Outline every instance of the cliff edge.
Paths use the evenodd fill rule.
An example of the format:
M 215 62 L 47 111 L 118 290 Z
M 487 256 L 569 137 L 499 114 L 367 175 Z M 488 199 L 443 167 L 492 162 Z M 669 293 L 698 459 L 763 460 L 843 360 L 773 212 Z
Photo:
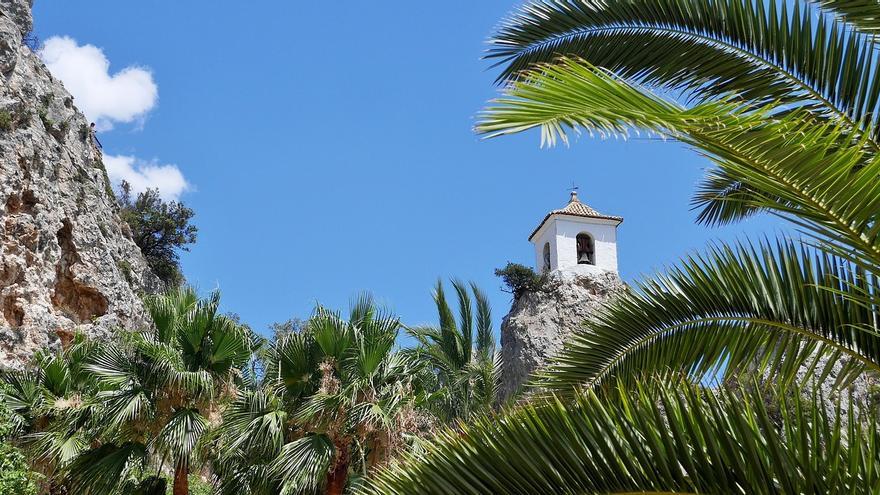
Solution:
M 0 0 L 0 185 L 0 367 L 18 365 L 39 349 L 54 345 L 59 338 L 78 330 L 99 337 L 118 328 L 138 324 L 145 318 L 140 294 L 158 289 L 160 281 L 152 274 L 119 213 L 103 163 L 100 150 L 96 148 L 86 117 L 77 109 L 73 98 L 49 72 L 37 55 L 21 43 L 24 35 L 32 29 L 31 0 Z

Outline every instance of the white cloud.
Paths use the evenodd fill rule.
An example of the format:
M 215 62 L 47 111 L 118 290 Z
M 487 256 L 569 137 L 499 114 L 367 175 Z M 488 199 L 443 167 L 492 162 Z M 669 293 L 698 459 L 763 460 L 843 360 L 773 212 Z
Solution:
M 132 156 L 118 155 L 104 155 L 103 160 L 109 177 L 112 184 L 117 187 L 123 180 L 130 183 L 133 195 L 149 189 L 158 189 L 161 197 L 165 200 L 178 200 L 181 194 L 190 190 L 190 186 L 177 166 L 170 164 L 160 164 L 155 161 L 144 161 Z
M 111 64 L 101 49 L 92 45 L 79 45 L 73 38 L 55 36 L 46 40 L 39 54 L 51 73 L 63 82 L 66 88 L 74 97 L 77 105 L 91 121 L 95 121 L 100 130 L 109 130 L 115 122 L 129 123 L 143 118 L 147 112 L 155 106 L 158 96 L 158 89 L 148 68 L 129 66 L 111 75 L 109 71 Z

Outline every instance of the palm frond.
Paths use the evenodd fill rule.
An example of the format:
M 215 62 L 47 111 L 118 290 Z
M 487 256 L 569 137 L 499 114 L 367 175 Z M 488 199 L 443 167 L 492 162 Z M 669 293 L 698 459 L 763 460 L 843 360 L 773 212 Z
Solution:
M 329 438 L 324 435 L 309 435 L 285 445 L 281 453 L 272 465 L 273 474 L 280 478 L 282 487 L 281 494 L 285 495 L 292 494 L 307 493 L 320 487 L 323 483 L 333 458 L 334 448 Z
M 459 367 L 465 363 L 463 356 L 464 352 L 462 348 L 462 339 L 452 311 L 447 301 L 443 287 L 442 281 L 438 279 L 433 295 L 438 312 L 440 333 L 442 338 L 439 343 L 442 347 L 446 355 Z
M 486 355 L 490 355 L 494 352 L 495 346 L 492 325 L 491 307 L 486 293 L 478 287 L 475 283 L 471 282 L 470 286 L 473 293 L 476 304 L 477 311 L 476 322 L 477 331 L 476 346 L 477 351 Z
M 492 136 L 518 132 L 535 127 L 542 128 L 542 142 L 554 143 L 558 139 L 567 140 L 567 131 L 583 129 L 606 134 L 625 134 L 633 129 L 642 129 L 681 140 L 712 159 L 717 167 L 711 180 L 700 194 L 710 206 L 716 200 L 728 203 L 738 200 L 748 201 L 739 210 L 745 212 L 755 208 L 771 211 L 788 219 L 832 245 L 833 251 L 876 273 L 880 267 L 880 228 L 876 219 L 880 212 L 880 159 L 866 148 L 866 135 L 854 135 L 831 123 L 817 121 L 806 114 L 774 108 L 752 111 L 730 102 L 710 102 L 686 109 L 580 61 L 566 60 L 557 65 L 546 67 L 510 87 L 509 96 L 499 100 L 488 109 L 478 129 Z M 730 184 L 740 182 L 751 194 L 735 196 L 722 194 Z M 705 191 L 716 186 L 725 187 L 714 197 Z
M 121 445 L 107 444 L 84 453 L 68 466 L 66 479 L 69 484 L 72 493 L 87 495 L 103 495 L 114 493 L 117 487 L 126 480 L 128 471 L 138 464 L 142 464 L 146 458 L 146 450 L 144 445 L 136 443 L 126 443 Z
M 609 396 L 591 392 L 579 393 L 573 402 L 555 400 L 526 405 L 500 416 L 487 416 L 453 430 L 442 432 L 423 454 L 411 456 L 379 473 L 362 492 L 372 494 L 597 493 L 867 493 L 879 489 L 880 434 L 873 416 L 863 423 L 819 396 L 805 400 L 798 393 L 777 397 L 779 412 L 771 414 L 764 406 L 764 397 L 755 391 L 742 395 L 690 387 L 676 387 L 647 384 L 629 390 L 616 386 Z
M 545 385 L 561 391 L 579 385 L 593 386 L 617 379 L 630 381 L 642 375 L 672 371 L 690 376 L 694 381 L 755 371 L 773 374 L 787 382 L 795 379 L 804 364 L 816 367 L 806 375 L 821 382 L 833 372 L 839 387 L 847 384 L 862 371 L 880 372 L 880 340 L 871 304 L 865 304 L 865 293 L 876 293 L 876 280 L 866 278 L 848 262 L 789 241 L 778 241 L 775 246 L 769 244 L 711 247 L 706 254 L 693 255 L 663 275 L 650 279 L 612 302 L 601 315 L 572 337 L 547 373 Z M 817 356 L 829 358 L 819 364 Z
M 190 287 L 180 287 L 168 291 L 164 293 L 147 296 L 143 301 L 156 328 L 159 341 L 167 342 L 177 337 L 177 328 L 181 316 L 186 314 L 198 304 L 198 297 L 194 289 Z
M 317 370 L 321 357 L 320 348 L 313 335 L 313 330 L 305 332 L 293 333 L 282 337 L 271 345 L 266 356 L 266 371 L 265 378 L 269 383 L 280 385 L 291 400 L 295 400 L 314 391 L 317 386 Z M 314 328 L 310 322 L 310 329 Z M 326 344 L 329 349 L 331 344 Z
M 174 464 L 188 466 L 191 457 L 195 451 L 197 445 L 208 428 L 208 420 L 197 411 L 193 409 L 179 409 L 174 414 L 164 425 L 162 429 L 153 440 L 152 450 L 172 460 Z
M 852 25 L 857 29 L 876 38 L 877 35 L 880 30 L 880 4 L 875 0 L 809 0 L 818 4 L 824 9 L 833 13 L 843 21 Z
M 282 409 L 279 399 L 269 392 L 259 390 L 252 393 L 244 394 L 235 401 L 224 414 L 224 421 L 220 431 L 227 435 L 229 448 L 235 450 L 240 450 L 258 457 L 271 459 L 278 455 L 284 443 L 284 436 L 288 417 L 287 412 Z
M 459 323 L 461 356 L 462 362 L 466 363 L 471 360 L 474 331 L 473 316 L 473 305 L 467 290 L 467 286 L 458 280 L 454 279 L 451 282 L 458 299 L 459 307 Z
M 539 64 L 555 63 L 560 57 L 579 57 L 595 66 L 607 68 L 622 77 L 668 91 L 680 91 L 702 100 L 730 94 L 759 105 L 774 102 L 803 106 L 817 113 L 846 123 L 851 130 L 861 129 L 864 122 L 875 128 L 880 114 L 880 78 L 873 69 L 876 53 L 870 36 L 851 29 L 803 2 L 778 2 L 770 0 L 660 0 L 649 2 L 637 0 L 562 0 L 529 2 L 504 22 L 492 40 L 487 57 L 504 66 L 500 80 L 515 79 Z M 879 10 L 874 0 L 850 2 L 835 0 L 812 4 L 837 9 L 839 14 L 848 8 L 856 19 L 857 4 L 874 3 L 872 11 Z

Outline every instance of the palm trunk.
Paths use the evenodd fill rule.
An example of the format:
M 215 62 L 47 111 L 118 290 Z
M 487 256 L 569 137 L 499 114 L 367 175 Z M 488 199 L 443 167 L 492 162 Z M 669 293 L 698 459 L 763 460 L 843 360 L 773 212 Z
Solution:
M 386 446 L 391 443 L 388 432 L 384 430 L 380 430 L 380 432 L 376 434 L 370 446 L 371 447 L 367 458 L 367 470 L 370 474 L 379 466 L 385 463 L 388 454 Z
M 337 456 L 336 461 L 327 476 L 327 482 L 326 495 L 342 495 L 346 485 L 350 461 L 348 451 L 348 446 L 336 445 Z
M 184 463 L 175 468 L 173 488 L 173 495 L 189 495 L 188 482 L 188 468 Z

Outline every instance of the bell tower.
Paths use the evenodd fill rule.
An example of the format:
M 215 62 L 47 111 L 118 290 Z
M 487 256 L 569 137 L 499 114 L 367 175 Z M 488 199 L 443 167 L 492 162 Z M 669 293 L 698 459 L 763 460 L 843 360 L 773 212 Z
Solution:
M 617 228 L 623 221 L 622 217 L 601 214 L 578 199 L 577 189 L 573 187 L 568 204 L 563 208 L 550 211 L 529 237 L 529 241 L 533 243 L 536 255 L 536 270 L 541 273 L 557 270 L 561 270 L 585 273 L 607 271 L 616 273 L 618 269 L 617 256 Z

